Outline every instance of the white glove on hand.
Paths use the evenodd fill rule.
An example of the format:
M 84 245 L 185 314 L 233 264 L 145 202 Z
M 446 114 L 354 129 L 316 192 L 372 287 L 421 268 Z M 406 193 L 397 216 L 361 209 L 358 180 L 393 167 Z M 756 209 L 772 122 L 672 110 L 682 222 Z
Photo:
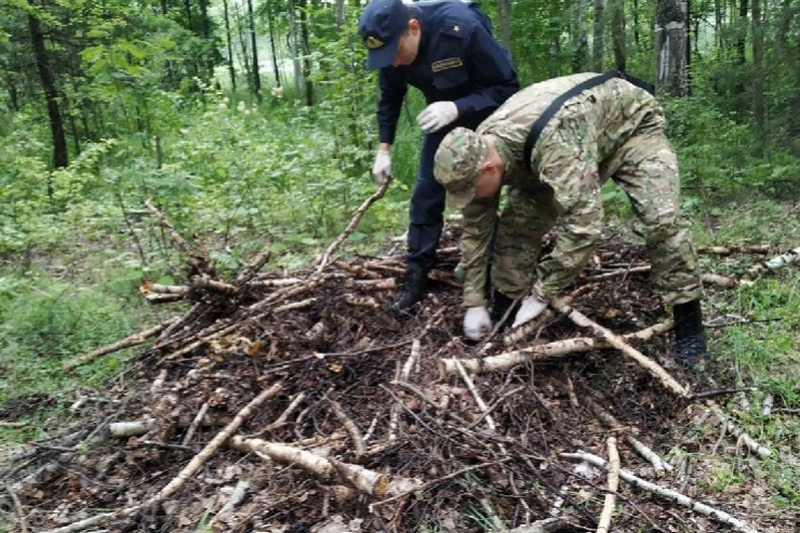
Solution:
M 443 101 L 430 104 L 416 117 L 416 119 L 421 129 L 427 133 L 432 133 L 437 131 L 451 123 L 458 118 L 458 110 L 456 104 L 450 101 Z
M 489 313 L 485 307 L 482 306 L 478 307 L 471 307 L 467 309 L 464 319 L 463 327 L 464 333 L 470 340 L 478 341 L 492 330 L 492 322 Z
M 523 301 L 520 308 L 516 314 L 512 327 L 516 327 L 524 324 L 539 316 L 547 307 L 547 303 L 541 301 L 535 296 L 531 295 Z
M 386 180 L 390 179 L 392 175 L 391 166 L 391 153 L 388 151 L 378 150 L 373 167 L 372 172 L 375 182 L 379 185 L 384 184 Z

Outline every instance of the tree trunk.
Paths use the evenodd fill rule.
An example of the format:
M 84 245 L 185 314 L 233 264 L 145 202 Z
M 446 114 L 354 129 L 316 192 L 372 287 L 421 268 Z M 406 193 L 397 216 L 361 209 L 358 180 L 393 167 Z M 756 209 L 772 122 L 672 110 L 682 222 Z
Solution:
M 33 0 L 29 0 L 32 9 L 29 13 L 28 18 L 29 28 L 40 81 L 44 92 L 47 105 L 53 144 L 53 168 L 65 168 L 68 164 L 68 154 L 66 136 L 59 106 L 58 93 L 55 82 L 49 67 L 48 55 L 39 19 L 35 15 L 37 10 Z M 48 181 L 48 195 L 52 198 L 52 183 Z
M 560 22 L 560 16 L 562 8 L 562 4 L 556 0 L 550 0 L 550 14 L 548 26 L 549 32 L 550 47 L 549 54 L 550 58 L 548 66 L 548 75 L 552 78 L 561 75 L 560 68 L 561 36 L 562 30 Z
M 686 87 L 686 97 L 691 96 L 692 88 L 691 54 L 692 8 L 691 0 L 685 0 L 686 4 L 686 19 L 687 23 L 686 28 L 685 57 Z
M 615 68 L 619 70 L 626 71 L 625 27 L 624 0 L 611 0 L 611 24 L 612 40 Z
M 685 51 L 686 41 L 686 3 L 680 0 L 658 0 L 656 7 L 655 36 L 657 56 L 656 60 L 657 74 L 656 79 L 657 89 L 660 94 L 682 97 L 687 96 L 687 84 L 685 63 L 686 55 Z
M 753 30 L 752 34 L 753 72 L 753 109 L 756 126 L 756 132 L 755 155 L 758 157 L 763 157 L 766 144 L 765 110 L 764 95 L 764 67 L 763 63 L 764 47 L 763 20 L 762 20 L 760 0 L 752 0 L 752 26 Z
M 604 39 L 604 8 L 605 10 L 604 0 L 594 0 L 593 42 L 592 67 L 593 71 L 598 72 L 603 72 Z
M 303 55 L 302 63 L 303 67 L 303 77 L 305 84 L 305 89 L 306 105 L 309 107 L 313 106 L 314 101 L 313 88 L 313 83 L 311 80 L 312 68 L 310 54 L 308 8 L 308 4 L 307 0 L 300 0 L 299 6 L 300 8 L 300 26 L 301 44 Z
M 240 59 L 244 69 L 245 74 L 245 78 L 251 91 L 255 94 L 255 89 L 253 85 L 254 76 L 252 74 L 252 69 L 250 63 L 251 54 L 249 52 L 249 47 L 245 33 L 245 28 L 247 24 L 243 23 L 244 15 L 240 12 L 238 3 L 233 3 L 233 7 L 235 14 L 236 27 L 238 28 L 238 34 L 240 54 L 241 54 Z
M 638 0 L 633 0 L 633 28 L 634 42 L 637 52 L 640 45 L 639 16 L 639 5 Z
M 498 0 L 498 8 L 500 27 L 500 41 L 510 50 L 511 48 L 511 8 L 509 0 Z
M 572 73 L 576 73 L 585 72 L 588 68 L 588 24 L 586 16 L 586 12 L 589 6 L 587 0 L 573 0 L 570 9 L 570 18 L 571 58 L 571 69 Z
M 288 0 L 289 29 L 289 33 L 287 37 L 288 45 L 292 58 L 294 70 L 294 81 L 295 91 L 299 94 L 301 90 L 302 76 L 302 72 L 299 55 L 300 55 L 299 34 L 299 30 L 296 17 L 294 0 Z
M 253 9 L 252 0 L 247 0 L 248 16 L 248 24 L 250 35 L 252 58 L 253 90 L 258 102 L 261 102 L 262 97 L 261 92 L 261 85 L 256 37 L 255 26 L 255 18 Z
M 234 63 L 234 53 L 232 43 L 232 38 L 230 24 L 230 20 L 228 8 L 228 0 L 223 0 L 223 11 L 227 50 L 228 60 L 227 60 L 231 83 L 232 92 L 236 92 L 236 79 Z
M 274 15 L 271 5 L 268 9 L 268 19 L 271 53 L 276 87 L 281 87 L 281 83 L 279 65 L 279 59 L 276 50 L 276 42 L 274 32 Z

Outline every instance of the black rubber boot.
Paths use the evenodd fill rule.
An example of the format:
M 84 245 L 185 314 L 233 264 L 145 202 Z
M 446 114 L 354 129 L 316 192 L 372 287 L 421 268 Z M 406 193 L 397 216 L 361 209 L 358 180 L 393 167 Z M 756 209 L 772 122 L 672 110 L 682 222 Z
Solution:
M 496 325 L 506 314 L 513 305 L 514 309 L 511 310 L 508 317 L 501 327 L 502 330 L 513 322 L 513 315 L 518 311 L 520 304 L 518 301 L 514 306 L 514 299 L 496 290 L 492 290 L 492 308 L 491 315 L 492 323 Z
M 415 306 L 424 297 L 427 281 L 427 271 L 422 267 L 416 264 L 409 264 L 406 271 L 402 285 L 402 292 L 400 296 L 392 305 L 390 310 L 400 315 L 405 315 L 410 314 Z
M 694 370 L 702 370 L 706 362 L 706 344 L 705 333 L 702 318 L 702 312 L 699 299 L 686 303 L 675 305 L 673 309 L 677 353 L 676 358 L 680 364 Z

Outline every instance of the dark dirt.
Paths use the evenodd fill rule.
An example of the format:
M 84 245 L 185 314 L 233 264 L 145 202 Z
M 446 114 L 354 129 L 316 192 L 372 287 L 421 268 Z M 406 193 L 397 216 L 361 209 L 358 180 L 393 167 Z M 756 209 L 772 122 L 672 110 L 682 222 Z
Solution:
M 365 277 L 336 266 L 326 271 L 347 274 L 264 307 L 262 313 L 243 313 L 243 307 L 285 289 L 253 288 L 234 305 L 228 296 L 206 295 L 183 333 L 175 333 L 160 347 L 141 350 L 123 379 L 102 394 L 94 393 L 69 426 L 47 429 L 52 438 L 26 446 L 8 459 L 0 473 L 0 480 L 14 491 L 15 499 L 0 496 L 0 507 L 13 531 L 55 529 L 86 518 L 140 504 L 157 493 L 261 391 L 280 381 L 282 390 L 247 419 L 237 433 L 301 447 L 392 476 L 432 482 L 426 490 L 382 504 L 380 496 L 341 496 L 342 479 L 320 479 L 301 470 L 223 446 L 181 488 L 163 502 L 96 527 L 91 531 L 373 532 L 473 532 L 490 530 L 493 517 L 509 529 L 561 513 L 571 525 L 562 531 L 595 531 L 605 495 L 606 473 L 589 469 L 591 480 L 576 471 L 576 463 L 558 455 L 583 450 L 608 458 L 608 435 L 617 434 L 622 467 L 644 478 L 696 498 L 747 522 L 760 531 L 794 531 L 794 518 L 771 510 L 768 495 L 753 489 L 760 462 L 737 447 L 735 437 L 721 438 L 717 424 L 697 421 L 705 401 L 678 398 L 638 364 L 615 350 L 599 350 L 540 360 L 502 372 L 472 376 L 497 428 L 493 433 L 460 376 L 446 376 L 438 369 L 440 357 L 475 358 L 479 348 L 461 340 L 460 290 L 452 272 L 458 258 L 452 250 L 443 254 L 428 296 L 415 317 L 401 321 L 385 312 L 398 290 L 363 289 L 351 282 Z M 628 274 L 580 290 L 573 307 L 618 334 L 638 331 L 668 317 L 649 284 L 647 274 Z M 732 528 L 622 481 L 611 531 L 628 533 L 726 531 Z M 672 365 L 670 334 L 635 344 L 639 350 L 662 365 L 680 382 L 696 392 L 732 387 L 730 376 L 712 367 L 700 376 Z M 608 237 L 582 278 L 646 261 L 645 249 Z M 402 258 L 352 258 L 349 268 L 376 279 L 399 277 Z M 441 406 L 437 409 L 393 382 L 408 359 L 415 339 L 419 339 L 421 359 L 408 381 Z M 651 467 L 623 438 L 632 434 L 676 467 L 659 480 Z M 537 343 L 593 334 L 558 316 L 539 332 Z M 106 434 L 108 422 L 158 419 L 149 434 L 114 439 Z M 367 454 L 359 456 L 330 405 L 336 401 L 366 438 Z M 220 320 L 230 320 L 233 330 L 175 358 L 173 353 Z M 715 488 L 711 472 L 734 464 L 743 481 L 735 491 Z M 238 481 L 250 483 L 245 499 L 225 518 L 211 522 Z M 614 415 L 620 426 L 609 429 L 592 413 L 590 400 Z M 187 427 L 205 402 L 209 407 L 203 424 L 185 444 Z M 5 406 L 3 416 L 8 421 L 32 406 L 23 400 Z M 302 398 L 284 425 L 265 431 L 301 393 Z M 310 307 L 279 312 L 274 307 L 315 297 Z M 499 341 L 489 355 L 532 344 L 530 337 L 506 348 Z M 353 295 L 373 298 L 376 309 L 350 303 Z M 399 425 L 391 441 L 390 412 L 399 411 Z M 448 478 L 444 476 L 472 466 L 473 470 Z M 325 329 L 315 336 L 310 333 L 321 322 Z M 27 398 L 30 403 L 46 402 L 47 398 Z M 568 293 L 586 283 L 579 281 Z

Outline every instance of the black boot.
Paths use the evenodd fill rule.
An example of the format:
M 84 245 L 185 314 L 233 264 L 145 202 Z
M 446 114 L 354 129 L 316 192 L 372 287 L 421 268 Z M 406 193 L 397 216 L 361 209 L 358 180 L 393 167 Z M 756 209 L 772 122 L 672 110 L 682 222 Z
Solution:
M 400 296 L 392 305 L 390 310 L 399 314 L 409 314 L 414 306 L 422 299 L 425 293 L 427 278 L 427 271 L 419 265 L 411 263 L 407 267 L 402 286 L 402 292 Z
M 496 290 L 492 290 L 492 308 L 491 315 L 492 323 L 496 325 L 500 322 L 512 306 L 514 303 L 514 299 L 509 297 L 506 295 Z M 513 322 L 513 316 L 518 310 L 521 303 L 517 302 L 501 328 L 502 330 Z
M 691 369 L 702 370 L 706 361 L 706 343 L 700 301 L 697 300 L 673 306 L 673 311 L 675 327 L 675 335 L 677 352 L 676 357 L 679 363 Z

